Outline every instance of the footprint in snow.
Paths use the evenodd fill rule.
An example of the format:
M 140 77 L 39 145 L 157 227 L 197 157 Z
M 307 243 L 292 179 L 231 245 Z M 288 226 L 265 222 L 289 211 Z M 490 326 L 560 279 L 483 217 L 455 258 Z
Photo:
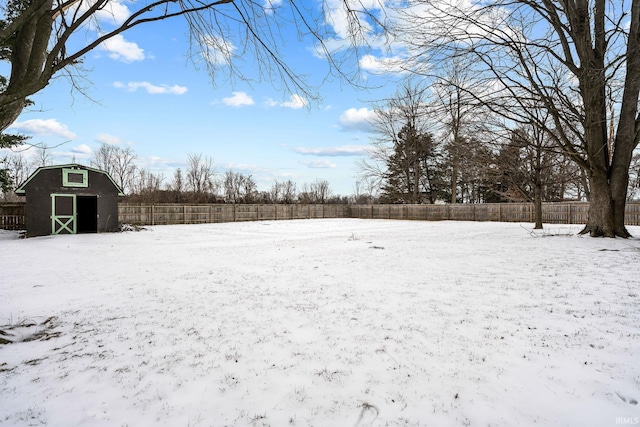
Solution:
M 625 396 L 616 391 L 616 394 L 623 402 L 627 403 L 627 402 L 632 405 L 637 405 L 638 403 L 637 399 L 631 397 Z

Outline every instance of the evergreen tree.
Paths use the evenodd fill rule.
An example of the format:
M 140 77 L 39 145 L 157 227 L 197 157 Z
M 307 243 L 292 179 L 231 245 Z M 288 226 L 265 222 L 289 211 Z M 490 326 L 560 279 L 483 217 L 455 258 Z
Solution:
M 437 199 L 442 197 L 445 188 L 439 153 L 435 142 L 431 133 L 420 133 L 409 120 L 399 132 L 393 146 L 393 151 L 386 161 L 386 169 L 381 190 L 381 201 L 389 203 L 434 203 Z

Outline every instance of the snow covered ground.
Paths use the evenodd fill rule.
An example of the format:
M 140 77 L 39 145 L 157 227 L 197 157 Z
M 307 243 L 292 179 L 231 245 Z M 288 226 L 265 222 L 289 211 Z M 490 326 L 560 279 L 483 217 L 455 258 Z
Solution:
M 532 234 L 530 224 L 389 221 L 336 219 L 150 227 L 138 232 L 17 239 L 17 233 L 0 232 L 0 327 L 8 344 L 0 345 L 0 424 L 10 426 L 501 426 L 613 426 L 640 423 L 640 239 L 598 239 L 576 236 L 581 226 L 548 226 L 542 233 Z M 640 227 L 629 227 L 633 235 L 640 236 Z

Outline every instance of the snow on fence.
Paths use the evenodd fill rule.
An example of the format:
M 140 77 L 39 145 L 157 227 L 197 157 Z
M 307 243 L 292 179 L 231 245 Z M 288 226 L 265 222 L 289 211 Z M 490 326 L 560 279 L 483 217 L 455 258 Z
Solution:
M 511 222 L 534 222 L 534 209 L 531 203 L 476 204 L 402 205 L 306 205 L 292 204 L 288 205 L 202 204 L 139 204 L 119 203 L 119 222 L 138 225 L 189 224 L 251 221 L 264 220 L 281 220 L 327 218 L 348 218 L 422 220 L 431 221 L 448 220 Z M 583 224 L 587 222 L 588 203 L 543 203 L 543 222 L 557 224 Z M 25 229 L 24 204 L 17 203 L 0 204 L 0 229 L 13 230 Z M 628 203 L 626 207 L 625 221 L 626 225 L 640 225 L 640 203 Z

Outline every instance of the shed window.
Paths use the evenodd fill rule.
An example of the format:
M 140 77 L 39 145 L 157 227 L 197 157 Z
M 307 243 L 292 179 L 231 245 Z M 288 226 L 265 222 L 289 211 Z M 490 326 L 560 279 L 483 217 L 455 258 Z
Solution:
M 88 174 L 87 170 L 77 169 L 63 169 L 63 187 L 88 187 Z

